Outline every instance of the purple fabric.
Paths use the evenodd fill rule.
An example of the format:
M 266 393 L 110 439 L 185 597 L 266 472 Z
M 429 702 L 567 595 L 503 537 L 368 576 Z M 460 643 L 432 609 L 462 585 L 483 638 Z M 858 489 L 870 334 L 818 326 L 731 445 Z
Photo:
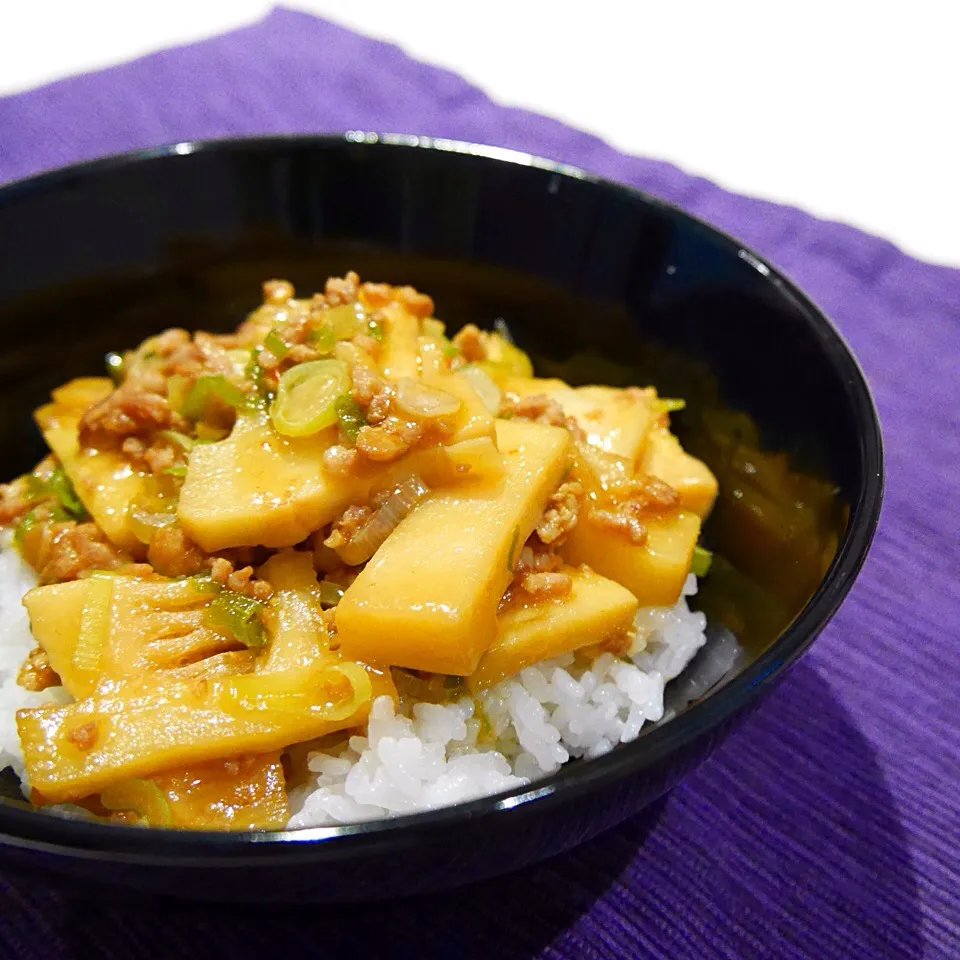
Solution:
M 286 908 L 271 911 L 138 902 L 120 905 L 55 901 L 8 874 L 0 876 L 0 954 L 7 958 L 260 957 L 296 951 L 305 956 L 762 957 L 960 956 L 960 566 L 957 470 L 960 466 L 960 272 L 912 260 L 888 242 L 786 207 L 734 195 L 667 164 L 619 154 L 600 140 L 529 112 L 499 106 L 457 76 L 410 60 L 403 52 L 304 14 L 279 9 L 262 22 L 212 40 L 0 100 L 0 182 L 87 157 L 183 139 L 268 132 L 370 129 L 459 138 L 507 146 L 580 165 L 667 198 L 742 238 L 795 278 L 831 315 L 857 353 L 875 392 L 886 435 L 888 490 L 883 520 L 870 559 L 848 601 L 813 650 L 715 756 L 651 811 L 567 856 L 505 879 L 423 900 L 348 909 Z

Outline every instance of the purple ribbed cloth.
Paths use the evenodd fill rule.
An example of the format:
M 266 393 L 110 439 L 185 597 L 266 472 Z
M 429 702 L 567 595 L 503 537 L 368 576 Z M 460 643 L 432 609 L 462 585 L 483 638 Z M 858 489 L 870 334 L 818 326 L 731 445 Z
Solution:
M 254 909 L 150 902 L 72 903 L 0 872 L 0 956 L 19 958 L 227 957 L 236 960 L 281 956 L 614 958 L 647 956 L 689 958 L 791 956 L 817 958 L 960 957 L 960 484 L 960 272 L 916 261 L 881 239 L 788 208 L 729 193 L 664 163 L 621 155 L 602 141 L 544 117 L 498 105 L 454 74 L 415 62 L 399 50 L 301 13 L 279 9 L 259 23 L 214 39 L 0 100 L 0 182 L 92 156 L 185 139 L 259 133 L 365 129 L 456 138 L 506 146 L 579 165 L 666 198 L 743 239 L 793 277 L 831 315 L 857 354 L 873 387 L 885 431 L 888 487 L 881 527 L 865 569 L 844 607 L 810 653 L 716 755 L 650 811 L 566 856 L 504 879 L 423 899 L 366 907 Z

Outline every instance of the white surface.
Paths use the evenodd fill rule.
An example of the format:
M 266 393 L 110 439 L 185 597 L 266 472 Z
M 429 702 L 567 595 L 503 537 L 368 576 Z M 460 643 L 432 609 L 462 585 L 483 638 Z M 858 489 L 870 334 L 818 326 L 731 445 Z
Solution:
M 667 160 L 737 191 L 795 205 L 885 236 L 916 256 L 960 267 L 960 146 L 955 99 L 960 87 L 960 59 L 956 54 L 960 6 L 947 0 L 917 0 L 910 4 L 811 0 L 805 3 L 650 2 L 646 0 L 452 3 L 441 0 L 292 0 L 287 5 L 310 10 L 362 32 L 395 42 L 419 59 L 454 69 L 500 101 L 550 115 L 601 136 L 621 150 Z M 255 20 L 270 9 L 267 0 L 84 0 L 6 0 L 0 4 L 0 96 L 65 76 L 120 62 L 166 46 L 188 42 Z M 0 130 L 0 145 L 16 131 Z

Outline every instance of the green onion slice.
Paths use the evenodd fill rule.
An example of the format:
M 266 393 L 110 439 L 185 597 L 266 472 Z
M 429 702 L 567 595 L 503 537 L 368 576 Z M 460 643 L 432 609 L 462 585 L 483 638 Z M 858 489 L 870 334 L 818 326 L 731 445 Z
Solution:
M 337 401 L 349 388 L 350 384 L 347 368 L 343 362 L 331 359 L 324 359 L 299 364 L 286 371 L 280 379 L 276 396 L 270 408 L 271 419 L 277 431 L 286 436 L 304 436 L 314 434 L 336 423 L 338 418 Z
M 308 338 L 313 347 L 322 353 L 329 353 L 334 347 L 337 339 L 334 332 L 333 326 L 324 319 L 320 324 L 310 332 Z
M 337 398 L 335 405 L 335 410 L 342 436 L 349 444 L 354 444 L 361 428 L 366 425 L 366 419 L 361 409 L 350 396 L 344 395 Z
M 261 617 L 265 604 L 261 602 L 230 590 L 222 590 L 206 608 L 205 617 L 206 625 L 217 632 L 231 637 L 249 648 L 260 648 L 266 643 L 266 636 Z
M 343 596 L 345 591 L 343 587 L 337 584 L 327 580 L 321 580 L 318 586 L 320 603 L 326 607 L 336 606 Z
M 123 358 L 119 353 L 113 352 L 108 352 L 105 357 L 105 365 L 108 374 L 117 386 L 124 380 L 124 363 Z
M 182 433 L 175 430 L 163 430 L 159 432 L 158 436 L 163 438 L 180 447 L 183 451 L 188 452 L 191 450 L 197 441 L 190 437 Z
M 246 395 L 233 383 L 224 376 L 219 374 L 202 376 L 195 381 L 187 392 L 182 404 L 180 411 L 183 416 L 190 420 L 199 420 L 203 415 L 208 401 L 212 398 L 217 398 L 230 407 L 238 409 L 245 405 Z
M 694 548 L 691 566 L 691 572 L 698 577 L 705 577 L 709 571 L 712 564 L 713 556 L 712 552 L 697 544 Z
M 264 347 L 268 350 L 278 359 L 282 359 L 290 352 L 290 347 L 283 340 L 275 330 L 271 330 L 267 335 L 264 341 Z
M 82 503 L 77 496 L 73 486 L 62 466 L 58 465 L 42 483 L 57 499 L 65 511 L 76 519 L 80 519 L 86 516 L 86 511 Z

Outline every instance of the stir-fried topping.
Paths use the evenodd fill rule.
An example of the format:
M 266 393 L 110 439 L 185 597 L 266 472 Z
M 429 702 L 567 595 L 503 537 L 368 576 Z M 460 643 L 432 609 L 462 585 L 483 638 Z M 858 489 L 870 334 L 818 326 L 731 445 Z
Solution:
M 34 691 L 61 684 L 74 700 L 21 711 L 19 729 L 36 802 L 80 801 L 96 816 L 152 826 L 281 827 L 289 814 L 285 785 L 292 747 L 363 728 L 375 696 L 398 697 L 393 670 L 405 691 L 448 698 L 523 669 L 552 651 L 627 649 L 637 607 L 673 604 L 690 570 L 703 575 L 711 560 L 696 539 L 717 488 L 708 470 L 684 452 L 669 430 L 669 414 L 684 402 L 658 398 L 654 389 L 579 386 L 533 377 L 533 364 L 500 319 L 489 332 L 466 323 L 451 339 L 431 297 L 412 288 L 364 282 L 353 272 L 327 280 L 322 293 L 300 298 L 287 280 L 265 282 L 262 303 L 230 334 L 169 329 L 106 361 L 108 377 L 80 379 L 59 388 L 35 416 L 52 453 L 31 472 L 0 488 L 0 518 L 41 583 L 24 598 L 38 646 L 26 660 L 19 681 Z

